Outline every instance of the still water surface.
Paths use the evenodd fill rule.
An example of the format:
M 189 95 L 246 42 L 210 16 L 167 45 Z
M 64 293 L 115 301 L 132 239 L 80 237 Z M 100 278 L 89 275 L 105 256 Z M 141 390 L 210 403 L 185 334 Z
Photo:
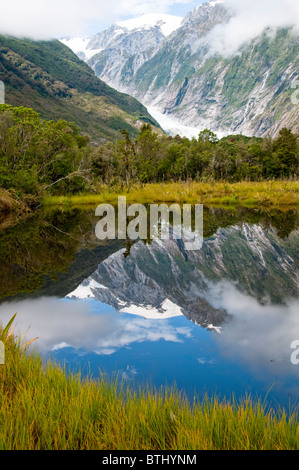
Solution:
M 54 210 L 38 214 L 15 225 L 3 222 L 0 232 L 0 321 L 4 324 L 17 311 L 17 330 L 23 334 L 30 326 L 26 339 L 38 338 L 34 346 L 46 361 L 50 358 L 72 370 L 98 377 L 102 374 L 110 378 L 118 376 L 134 386 L 149 384 L 155 387 L 174 384 L 192 400 L 203 395 L 241 398 L 249 394 L 254 398 L 267 399 L 270 405 L 294 406 L 299 396 L 299 365 L 291 363 L 291 342 L 299 340 L 298 257 L 298 215 L 296 211 L 263 211 L 241 208 L 236 209 L 204 208 L 204 244 L 200 251 L 186 252 L 183 241 L 173 240 L 146 242 L 100 241 L 95 238 L 96 212 L 92 209 Z

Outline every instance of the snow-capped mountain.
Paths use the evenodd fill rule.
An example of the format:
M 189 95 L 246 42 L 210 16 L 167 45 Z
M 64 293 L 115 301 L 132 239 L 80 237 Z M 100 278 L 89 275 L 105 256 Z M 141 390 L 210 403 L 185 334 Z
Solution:
M 215 50 L 215 41 L 219 43 L 219 30 L 232 21 L 234 13 L 223 0 L 217 0 L 204 3 L 193 10 L 184 19 L 165 15 L 150 15 L 119 23 L 86 40 L 72 39 L 64 42 L 92 67 L 97 76 L 114 88 L 135 97 L 147 107 L 163 128 L 171 134 L 180 133 L 189 137 L 198 135 L 199 131 L 208 128 L 220 135 L 241 133 L 260 136 L 276 135 L 282 127 L 290 127 L 295 133 L 299 131 L 299 107 L 292 102 L 292 96 L 298 75 L 299 63 L 299 38 L 291 27 L 265 29 L 263 33 L 245 42 L 232 54 L 228 55 Z
M 132 32 L 138 30 L 148 30 L 152 28 L 158 28 L 164 36 L 167 37 L 176 30 L 180 27 L 183 20 L 183 17 L 165 14 L 158 14 L 148 14 L 142 15 L 138 17 L 116 23 L 120 27 Z
M 125 64 L 128 58 L 137 55 L 136 62 L 137 66 L 139 67 L 156 52 L 167 37 L 180 27 L 184 17 L 164 14 L 147 14 L 138 17 L 118 22 L 106 30 L 88 38 L 64 38 L 60 40 L 76 53 L 81 59 L 88 62 L 95 56 L 103 52 L 111 61 L 111 56 L 115 55 L 119 59 L 124 55 L 122 63 Z M 105 77 L 108 84 L 112 85 L 111 77 Z M 98 56 L 94 63 L 98 64 L 101 60 L 102 56 Z M 118 66 L 122 65 L 118 60 Z M 105 74 L 103 67 L 102 73 Z

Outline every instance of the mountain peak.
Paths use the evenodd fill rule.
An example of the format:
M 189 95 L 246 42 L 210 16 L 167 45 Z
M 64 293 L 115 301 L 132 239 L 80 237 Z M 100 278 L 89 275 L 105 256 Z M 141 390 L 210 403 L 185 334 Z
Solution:
M 120 27 L 128 29 L 130 31 L 143 29 L 147 29 L 155 27 L 159 27 L 162 33 L 165 37 L 169 36 L 169 35 L 180 27 L 183 20 L 183 17 L 176 16 L 167 14 L 145 14 L 138 17 L 122 21 L 115 23 Z

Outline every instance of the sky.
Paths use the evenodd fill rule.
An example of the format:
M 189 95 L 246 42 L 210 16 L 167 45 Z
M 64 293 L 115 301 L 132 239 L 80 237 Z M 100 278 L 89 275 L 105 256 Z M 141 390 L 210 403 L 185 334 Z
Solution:
M 108 0 L 50 0 L 11 0 L 7 2 L 2 2 L 0 14 L 0 33 L 36 39 L 46 39 L 68 37 L 87 37 L 105 29 L 115 22 L 149 13 L 166 13 L 180 16 L 184 16 L 195 7 L 203 3 L 203 0 Z M 274 27 L 296 25 L 299 32 L 299 0 L 225 0 L 226 4 L 233 10 L 234 16 L 227 25 L 219 25 L 213 30 L 208 38 L 213 51 L 217 51 L 226 54 L 234 53 L 241 44 L 259 35 L 267 26 Z
M 62 0 L 11 0 L 2 4 L 0 14 L 0 33 L 29 37 L 36 39 L 49 39 L 69 36 L 74 37 L 87 37 L 105 29 L 115 22 L 149 13 L 164 13 L 176 15 L 183 17 L 196 6 L 202 3 L 202 0 L 108 0 Z

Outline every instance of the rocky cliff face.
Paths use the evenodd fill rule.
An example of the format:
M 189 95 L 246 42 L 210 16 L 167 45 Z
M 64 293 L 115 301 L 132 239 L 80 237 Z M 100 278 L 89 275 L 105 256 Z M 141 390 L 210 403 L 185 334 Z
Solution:
M 174 120 L 181 125 L 194 128 L 194 134 L 206 127 L 219 134 L 242 133 L 249 135 L 264 136 L 268 134 L 275 136 L 282 127 L 287 126 L 297 133 L 299 129 L 299 107 L 292 102 L 293 86 L 298 77 L 299 55 L 299 39 L 291 29 L 267 30 L 261 35 L 243 45 L 236 53 L 225 57 L 212 49 L 210 38 L 216 26 L 227 23 L 233 15 L 223 2 L 209 2 L 198 7 L 188 14 L 180 26 L 167 36 L 163 35 L 159 26 L 128 29 L 123 29 L 118 26 L 114 26 L 91 39 L 89 46 L 102 51 L 90 58 L 85 57 L 98 76 L 110 85 L 135 97 L 150 109 L 152 114 L 156 112 Z
M 118 90 L 124 91 L 129 89 L 137 71 L 144 63 L 151 59 L 160 48 L 165 38 L 159 28 L 152 28 L 144 30 L 134 30 L 128 33 L 126 29 L 116 26 L 112 26 L 109 30 L 94 37 L 92 41 L 98 46 L 103 45 L 103 51 L 95 55 L 88 61 L 89 65 L 93 68 L 97 76 L 101 76 L 106 83 L 115 83 Z
M 105 82 L 111 86 L 116 86 L 117 90 L 124 91 L 129 89 L 137 71 L 143 64 L 149 60 L 157 53 L 164 43 L 167 37 L 169 36 L 181 25 L 183 18 L 164 14 L 148 14 L 131 20 L 127 20 L 111 26 L 106 30 L 86 39 L 75 38 L 67 39 L 63 39 L 62 42 L 73 50 L 81 59 L 86 61 L 94 70 L 97 76 L 102 77 Z

